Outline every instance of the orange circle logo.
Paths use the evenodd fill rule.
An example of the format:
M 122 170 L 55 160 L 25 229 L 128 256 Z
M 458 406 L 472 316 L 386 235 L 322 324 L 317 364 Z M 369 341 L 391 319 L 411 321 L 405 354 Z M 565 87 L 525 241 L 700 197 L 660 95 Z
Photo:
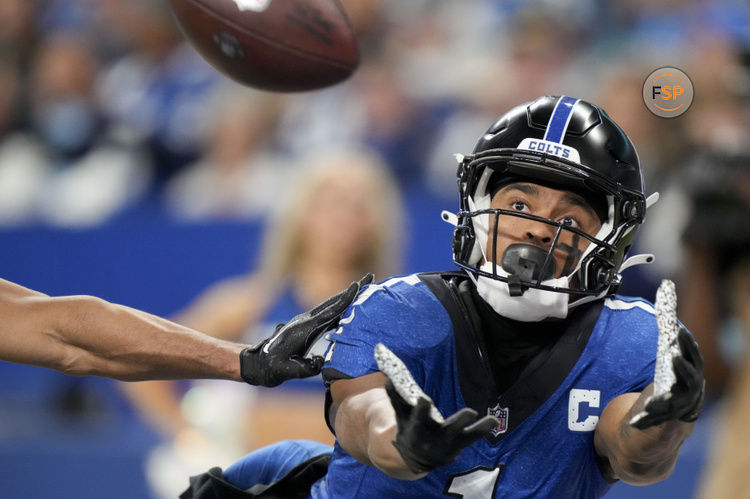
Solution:
M 674 67 L 663 67 L 654 71 L 647 77 L 643 87 L 643 98 L 647 107 L 653 114 L 665 118 L 674 118 L 684 113 L 691 105 L 693 98 L 693 85 L 686 73 Z

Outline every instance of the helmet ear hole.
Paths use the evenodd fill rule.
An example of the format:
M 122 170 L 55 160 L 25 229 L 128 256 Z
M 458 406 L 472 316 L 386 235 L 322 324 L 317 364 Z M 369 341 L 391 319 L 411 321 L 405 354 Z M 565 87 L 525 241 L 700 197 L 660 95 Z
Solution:
M 600 264 L 596 272 L 596 280 L 595 278 L 597 288 L 606 285 L 611 279 L 611 269 L 604 268 L 606 267 Z
M 614 276 L 614 270 L 608 262 L 606 258 L 602 259 L 596 258 L 590 264 L 588 269 L 586 287 L 590 290 L 600 289 L 604 287 L 607 287 Z

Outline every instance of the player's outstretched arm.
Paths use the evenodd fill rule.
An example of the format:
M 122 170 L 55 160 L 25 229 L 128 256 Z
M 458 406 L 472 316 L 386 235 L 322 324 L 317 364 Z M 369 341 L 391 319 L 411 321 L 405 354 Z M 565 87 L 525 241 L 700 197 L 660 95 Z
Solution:
M 483 437 L 497 424 L 497 420 L 490 416 L 479 418 L 475 411 L 466 407 L 445 420 L 430 399 L 418 386 L 401 360 L 380 343 L 375 350 L 375 357 L 381 372 L 350 380 L 340 380 L 333 383 L 331 390 L 334 402 L 331 415 L 339 444 L 356 459 L 365 464 L 374 466 L 389 475 L 399 479 L 412 480 L 421 478 L 432 470 L 453 462 L 464 448 Z
M 362 285 L 372 279 L 369 275 L 311 311 L 296 317 L 288 324 L 279 328 L 273 337 L 256 348 L 217 339 L 151 314 L 89 296 L 50 297 L 4 280 L 0 281 L 0 360 L 29 364 L 54 369 L 72 375 L 96 375 L 128 380 L 193 378 L 215 378 L 277 384 L 286 379 L 318 373 L 321 363 L 320 359 L 300 360 L 308 344 L 336 320 L 354 298 Z
M 50 368 L 72 375 L 100 375 L 126 380 L 161 378 L 197 377 L 241 379 L 238 358 L 240 352 L 245 346 L 214 339 L 198 332 L 144 312 L 118 305 L 90 296 L 51 297 L 0 279 L 0 316 L 4 317 L 0 325 L 0 359 Z
M 462 450 L 476 441 L 488 435 L 489 431 L 498 424 L 498 420 L 492 416 L 480 417 L 476 411 L 470 408 L 464 408 L 445 419 L 430 399 L 415 382 L 404 363 L 383 344 L 378 344 L 375 349 L 375 355 L 379 368 L 387 377 L 385 388 L 395 411 L 398 428 L 393 444 L 399 452 L 407 466 L 415 473 L 424 473 L 449 464 L 456 460 Z
M 333 402 L 329 410 L 329 418 L 335 431 L 337 441 L 350 455 L 363 464 L 375 467 L 392 477 L 404 480 L 416 480 L 425 474 L 416 474 L 410 470 L 392 443 L 395 438 L 397 427 L 395 416 L 387 394 L 384 388 L 386 379 L 382 373 L 378 372 L 351 379 L 342 379 L 334 381 L 330 388 Z
M 651 384 L 641 393 L 624 394 L 612 400 L 604 410 L 594 435 L 596 451 L 603 460 L 604 471 L 612 478 L 618 478 L 633 485 L 645 485 L 659 481 L 669 476 L 677 459 L 679 448 L 692 431 L 703 404 L 704 391 L 703 362 L 697 344 L 690 334 L 676 320 L 676 297 L 672 283 L 664 281 L 657 294 L 656 310 L 660 336 L 655 377 L 655 382 Z

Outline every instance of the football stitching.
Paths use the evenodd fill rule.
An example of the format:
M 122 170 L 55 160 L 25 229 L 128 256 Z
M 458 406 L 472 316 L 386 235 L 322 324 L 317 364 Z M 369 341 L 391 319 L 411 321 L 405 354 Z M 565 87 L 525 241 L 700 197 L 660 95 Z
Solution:
M 340 69 L 344 69 L 351 72 L 356 68 L 358 61 L 355 61 L 351 64 L 347 64 L 310 52 L 268 38 L 256 32 L 237 24 L 226 18 L 221 16 L 199 0 L 186 0 L 193 4 L 215 19 L 220 20 L 233 28 L 258 40 L 272 47 L 294 54 L 307 56 L 312 59 Z M 347 26 L 351 28 L 347 21 Z

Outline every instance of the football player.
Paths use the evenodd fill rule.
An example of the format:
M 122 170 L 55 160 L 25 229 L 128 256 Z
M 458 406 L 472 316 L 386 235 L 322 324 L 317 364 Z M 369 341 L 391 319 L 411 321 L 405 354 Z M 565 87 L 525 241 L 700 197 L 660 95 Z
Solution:
M 676 319 L 676 295 L 667 288 L 657 301 L 658 314 L 646 300 L 616 295 L 622 269 L 653 259 L 650 255 L 626 256 L 634 235 L 648 208 L 638 156 L 628 137 L 599 107 L 577 98 L 548 96 L 512 109 L 487 130 L 471 155 L 458 156 L 459 213 L 442 215 L 455 226 L 452 249 L 459 270 L 397 277 L 365 289 L 346 312 L 337 329 L 317 345 L 325 349 L 324 378 L 328 385 L 327 419 L 337 438 L 333 450 L 308 442 L 281 443 L 251 454 L 222 473 L 218 468 L 191 480 L 192 486 L 183 497 L 443 497 L 600 497 L 617 479 L 633 484 L 650 484 L 669 476 L 683 441 L 691 433 L 703 401 L 703 363 L 695 341 Z
M 320 356 L 303 357 L 310 344 L 329 327 L 337 322 L 341 314 L 353 300 L 361 288 L 373 279 L 369 274 L 308 312 L 298 315 L 286 324 L 280 324 L 273 335 L 257 345 L 251 346 L 220 340 L 144 312 L 89 296 L 50 297 L 0 278 L 0 360 L 34 365 L 58 370 L 67 374 L 104 376 L 123 380 L 216 378 L 247 382 L 254 385 L 275 386 L 288 379 L 311 376 L 319 372 L 323 360 Z

